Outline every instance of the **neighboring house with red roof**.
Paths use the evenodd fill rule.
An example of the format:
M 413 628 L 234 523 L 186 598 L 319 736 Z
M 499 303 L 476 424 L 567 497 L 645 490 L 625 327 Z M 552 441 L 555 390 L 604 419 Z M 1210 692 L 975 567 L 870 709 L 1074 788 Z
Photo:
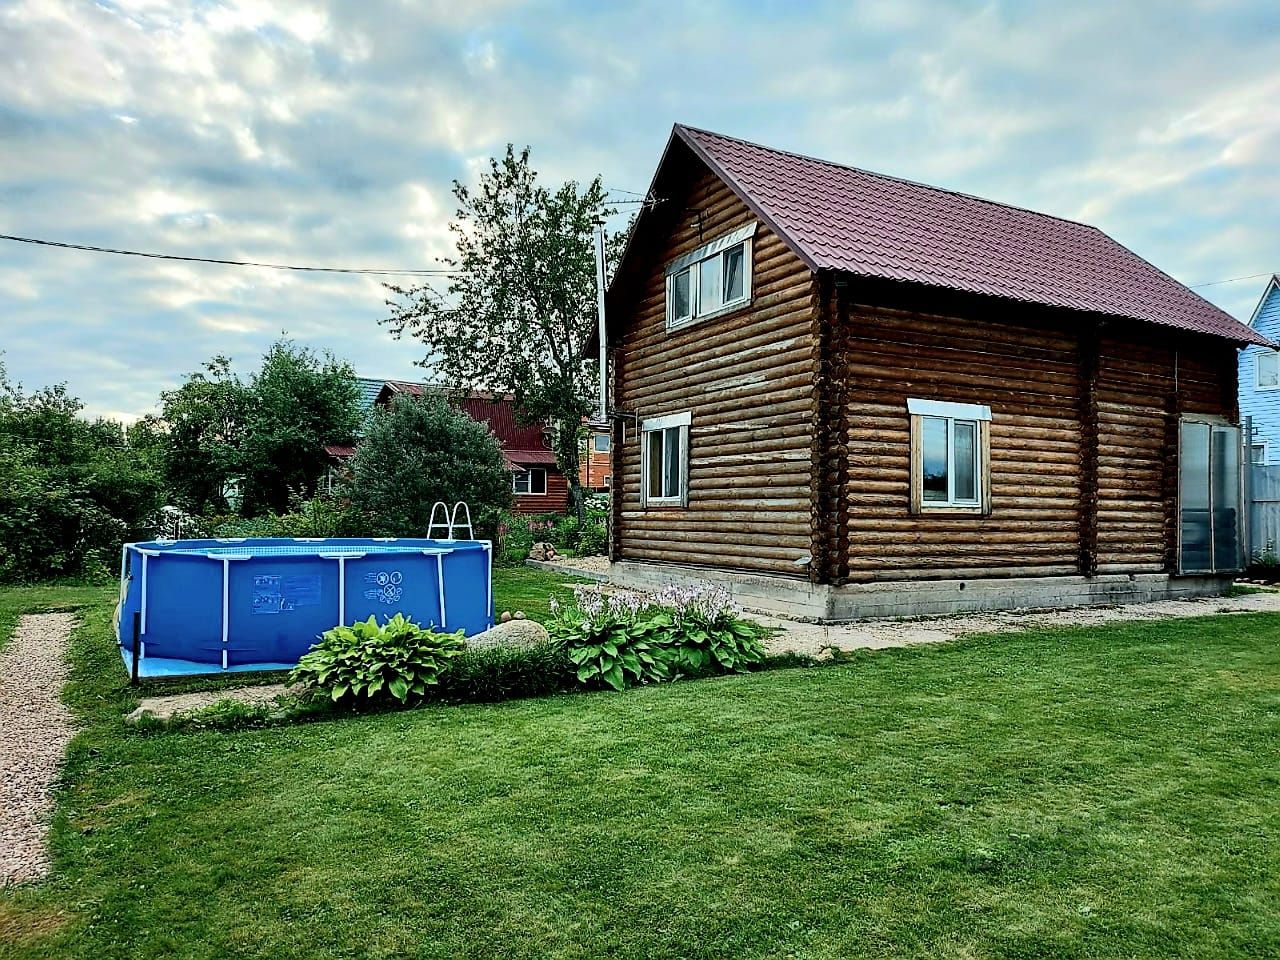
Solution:
M 1092 226 L 676 125 L 607 293 L 607 345 L 611 364 L 613 577 L 621 583 L 650 584 L 691 577 L 719 579 L 748 604 L 827 619 L 1027 606 L 1057 606 L 1221 593 L 1243 563 L 1236 355 L 1242 345 L 1271 343 Z
M 513 397 L 474 392 L 459 402 L 460 408 L 473 419 L 487 426 L 501 446 L 511 472 L 516 512 L 525 514 L 564 513 L 568 506 L 568 482 L 564 474 L 558 469 L 554 452 L 550 449 L 550 432 L 545 424 L 538 422 L 527 425 L 520 423 Z M 418 396 L 428 392 L 444 393 L 447 388 L 441 385 L 384 379 L 369 404 L 369 408 L 388 405 L 397 395 Z M 327 447 L 326 451 L 337 460 L 344 461 L 354 455 L 355 447 Z M 370 378 L 360 378 L 363 386 Z

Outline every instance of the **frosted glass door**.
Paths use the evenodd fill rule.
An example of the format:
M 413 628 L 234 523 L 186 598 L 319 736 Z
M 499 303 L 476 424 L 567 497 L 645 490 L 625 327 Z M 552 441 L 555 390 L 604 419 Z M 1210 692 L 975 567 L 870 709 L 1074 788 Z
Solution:
M 1241 477 L 1240 432 L 1235 427 L 1184 420 L 1180 426 L 1179 471 L 1179 523 L 1180 569 L 1182 573 L 1203 573 L 1239 570 L 1241 565 Z
M 1240 434 L 1237 428 L 1214 426 L 1212 430 L 1211 473 L 1211 498 L 1213 506 L 1213 555 L 1214 569 L 1220 571 L 1238 570 L 1242 567 L 1241 545 L 1239 532 L 1241 528 L 1241 479 Z
M 1187 573 L 1213 571 L 1210 478 L 1210 445 L 1211 427 L 1205 423 L 1185 421 L 1180 425 L 1180 447 L 1179 460 L 1180 474 L 1179 495 L 1181 571 Z

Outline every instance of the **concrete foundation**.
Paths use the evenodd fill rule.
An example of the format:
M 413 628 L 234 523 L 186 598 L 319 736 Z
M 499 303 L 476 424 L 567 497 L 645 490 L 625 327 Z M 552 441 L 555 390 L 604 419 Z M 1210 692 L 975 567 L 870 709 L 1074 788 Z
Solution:
M 610 565 L 610 581 L 621 586 L 645 590 L 659 588 L 670 583 L 713 582 L 725 587 L 741 607 L 792 619 L 835 622 L 869 618 L 931 616 L 1015 609 L 1051 609 L 1220 596 L 1230 591 L 1232 576 L 1172 576 L 1165 574 L 1109 574 L 1092 577 L 1066 576 L 1025 578 L 879 582 L 835 586 L 811 584 L 806 581 L 682 565 L 620 561 Z

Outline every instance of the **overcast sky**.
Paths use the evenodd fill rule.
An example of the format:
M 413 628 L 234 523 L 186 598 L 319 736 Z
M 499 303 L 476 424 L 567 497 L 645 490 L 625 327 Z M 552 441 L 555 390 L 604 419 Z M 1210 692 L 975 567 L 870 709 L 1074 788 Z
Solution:
M 1184 282 L 1193 284 L 1280 269 L 1280 5 L 1275 0 L 1106 2 L 816 2 L 655 4 L 521 3 L 492 0 L 178 3 L 0 0 L 0 233 L 196 256 L 357 267 L 431 267 L 448 248 L 449 181 L 467 179 L 509 141 L 528 145 L 545 180 L 602 176 L 611 189 L 644 191 L 674 121 L 1091 222 Z M 413 378 L 420 349 L 379 327 L 385 294 L 376 279 L 170 263 L 33 248 L 0 240 L 0 347 L 11 377 L 31 387 L 65 380 L 92 413 L 131 418 L 154 409 L 157 395 L 216 353 L 247 369 L 281 331 L 350 360 L 362 375 Z M 1265 283 L 1258 279 L 1202 288 L 1200 293 L 1246 320 Z

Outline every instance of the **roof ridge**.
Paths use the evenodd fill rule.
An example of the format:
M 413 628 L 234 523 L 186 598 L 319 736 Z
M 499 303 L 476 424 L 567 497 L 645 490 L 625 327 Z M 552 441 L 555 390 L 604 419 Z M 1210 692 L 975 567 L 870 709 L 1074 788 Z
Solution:
M 675 123 L 676 128 L 732 141 L 769 152 L 858 173 L 952 196 L 960 197 L 1002 208 L 1016 210 L 1055 220 L 1101 233 L 1100 228 L 1085 222 L 1056 214 L 1048 213 L 1028 207 L 996 200 L 970 193 L 880 172 L 857 166 L 767 145 L 754 141 L 680 123 Z

